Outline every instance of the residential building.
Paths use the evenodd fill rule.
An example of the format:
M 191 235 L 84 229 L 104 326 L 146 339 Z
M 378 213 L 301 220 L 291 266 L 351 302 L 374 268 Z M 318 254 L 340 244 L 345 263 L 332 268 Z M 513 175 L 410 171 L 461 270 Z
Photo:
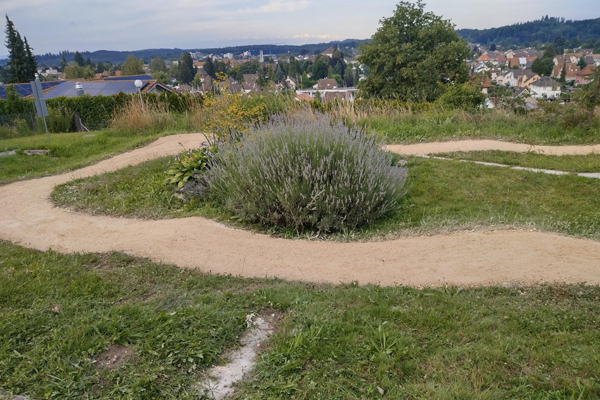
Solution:
M 530 84 L 530 90 L 531 94 L 534 99 L 556 99 L 560 97 L 561 93 L 561 87 L 559 83 L 553 79 L 549 77 L 544 77 Z
M 324 55 L 325 55 L 329 57 L 332 57 L 335 50 L 333 46 L 332 46 L 328 48 L 319 54 Z
M 333 79 L 325 78 L 327 79 L 320 79 L 317 84 L 314 85 L 313 88 L 320 90 L 334 89 L 338 88 L 337 80 Z

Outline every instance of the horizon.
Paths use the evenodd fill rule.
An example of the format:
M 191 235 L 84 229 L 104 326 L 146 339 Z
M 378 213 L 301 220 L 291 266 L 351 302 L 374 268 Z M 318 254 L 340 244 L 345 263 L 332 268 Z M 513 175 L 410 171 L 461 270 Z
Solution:
M 75 0 L 59 0 L 64 7 L 50 7 L 50 0 L 3 0 L 4 10 L 22 35 L 27 37 L 36 55 L 66 51 L 133 51 L 145 49 L 198 49 L 256 45 L 302 45 L 340 41 L 350 38 L 361 40 L 370 38 L 378 28 L 380 19 L 393 15 L 398 0 L 374 0 L 366 7 L 356 0 L 348 0 L 344 3 L 334 0 L 322 0 L 317 4 L 316 0 L 245 0 L 223 0 L 217 4 L 208 0 L 173 0 L 167 8 L 157 0 L 130 0 L 125 5 L 112 0 L 88 0 L 83 4 Z M 545 15 L 564 17 L 568 20 L 597 19 L 589 15 L 600 15 L 600 4 L 595 0 L 572 0 L 567 9 L 561 0 L 533 0 L 524 5 L 518 0 L 508 0 L 501 4 L 487 0 L 457 0 L 451 4 L 443 0 L 426 1 L 426 10 L 452 21 L 458 29 L 487 29 L 535 20 Z M 513 11 L 518 5 L 518 12 Z

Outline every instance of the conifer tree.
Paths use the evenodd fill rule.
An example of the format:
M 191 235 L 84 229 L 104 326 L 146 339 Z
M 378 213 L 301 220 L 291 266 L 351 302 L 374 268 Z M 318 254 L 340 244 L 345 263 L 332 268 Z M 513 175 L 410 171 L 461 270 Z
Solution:
M 26 62 L 25 75 L 24 74 L 25 81 L 31 81 L 35 79 L 35 75 L 37 72 L 37 62 L 35 57 L 33 54 L 33 50 L 28 43 L 26 36 L 24 39 L 24 46 L 26 58 Z
M 7 23 L 6 28 L 6 39 L 5 44 L 9 53 L 9 61 L 7 65 L 8 83 L 13 83 L 26 82 L 27 62 L 27 57 L 24 44 L 18 31 L 14 28 L 14 23 L 6 16 Z
M 207 57 L 204 64 L 203 68 L 207 74 L 213 78 L 215 78 L 215 69 L 214 64 L 211 58 L 209 57 Z
M 76 52 L 74 57 L 74 61 L 77 62 L 78 65 L 83 67 L 84 65 L 85 67 L 85 61 L 82 55 L 77 51 Z

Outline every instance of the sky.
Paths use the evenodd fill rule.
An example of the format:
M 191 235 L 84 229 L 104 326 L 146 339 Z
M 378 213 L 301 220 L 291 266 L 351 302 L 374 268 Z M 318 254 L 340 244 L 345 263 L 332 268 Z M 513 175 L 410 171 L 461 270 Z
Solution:
M 335 40 L 370 38 L 377 29 L 381 18 L 393 15 L 398 0 L 4 0 L 0 0 L 0 11 L 7 14 L 21 34 L 27 37 L 36 54 L 61 51 L 134 50 L 153 48 L 175 48 L 190 49 L 252 44 L 298 44 L 327 42 Z M 453 21 L 457 28 L 488 28 L 532 20 L 547 15 L 577 20 L 600 17 L 600 0 L 426 0 L 426 9 Z

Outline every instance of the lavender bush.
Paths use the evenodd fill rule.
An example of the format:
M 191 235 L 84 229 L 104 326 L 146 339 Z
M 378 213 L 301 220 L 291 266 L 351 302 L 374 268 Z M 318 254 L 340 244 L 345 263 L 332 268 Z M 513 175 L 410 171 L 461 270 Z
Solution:
M 373 136 L 361 132 L 359 128 L 348 128 L 341 123 L 335 123 L 327 115 L 299 115 L 280 117 L 254 128 L 238 142 L 230 142 L 221 146 L 211 169 L 206 175 L 212 197 L 243 220 L 270 226 L 293 228 L 299 231 L 313 230 L 329 232 L 351 229 L 370 223 L 396 208 L 406 179 L 406 169 L 392 166 L 392 156 L 381 150 L 381 143 Z

